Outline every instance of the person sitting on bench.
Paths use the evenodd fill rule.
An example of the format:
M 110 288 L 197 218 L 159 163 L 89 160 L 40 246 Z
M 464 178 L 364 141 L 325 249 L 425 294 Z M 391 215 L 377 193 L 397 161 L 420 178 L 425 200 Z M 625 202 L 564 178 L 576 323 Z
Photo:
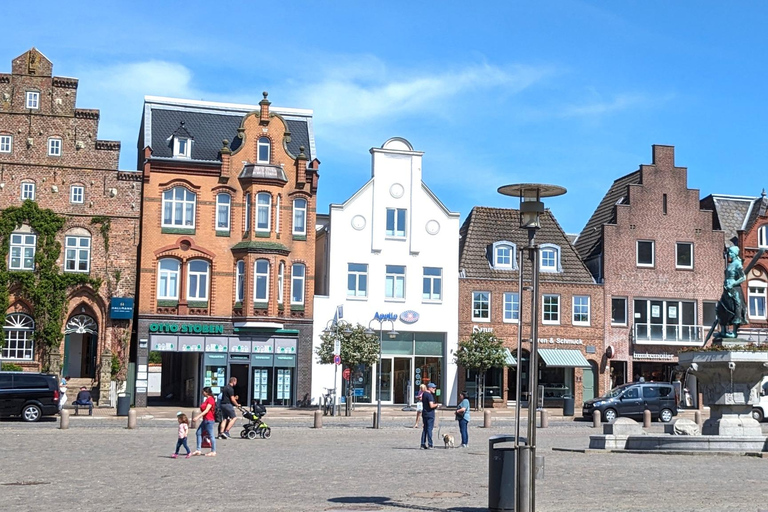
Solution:
M 73 404 L 73 405 L 77 406 L 88 407 L 89 415 L 92 415 L 93 405 L 91 393 L 87 389 L 85 386 L 82 386 Z M 76 409 L 76 415 L 79 408 L 75 407 Z

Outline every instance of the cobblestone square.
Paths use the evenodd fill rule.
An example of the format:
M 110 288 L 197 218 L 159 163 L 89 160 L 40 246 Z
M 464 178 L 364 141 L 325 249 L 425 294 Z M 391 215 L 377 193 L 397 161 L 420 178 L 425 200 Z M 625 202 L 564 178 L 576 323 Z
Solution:
M 368 429 L 361 418 L 330 421 L 320 430 L 311 429 L 308 418 L 272 418 L 272 439 L 219 441 L 218 456 L 171 459 L 176 433 L 174 419 L 140 419 L 138 430 L 126 430 L 123 418 L 72 418 L 70 430 L 59 430 L 56 420 L 32 424 L 10 421 L 0 422 L 0 447 L 4 469 L 1 480 L 2 510 L 211 510 L 322 511 L 404 510 L 478 512 L 487 509 L 488 436 L 512 433 L 512 421 L 500 421 L 490 430 L 470 425 L 470 449 L 445 449 L 435 437 L 436 450 L 419 450 L 420 429 L 408 428 L 408 419 L 384 417 L 381 430 Z M 587 422 L 553 421 L 547 429 L 538 430 L 539 454 L 545 456 L 545 478 L 537 482 L 537 510 L 545 512 L 588 511 L 734 511 L 755 512 L 768 508 L 765 482 L 768 459 L 731 455 L 648 455 L 568 452 L 551 448 L 587 448 L 589 435 L 595 432 Z M 453 421 L 445 421 L 439 433 L 459 434 Z

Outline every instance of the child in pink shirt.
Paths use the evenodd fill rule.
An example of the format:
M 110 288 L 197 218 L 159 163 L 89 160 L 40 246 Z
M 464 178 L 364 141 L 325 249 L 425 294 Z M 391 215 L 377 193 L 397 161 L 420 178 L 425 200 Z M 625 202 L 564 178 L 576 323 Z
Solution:
M 190 458 L 191 451 L 187 443 L 187 439 L 189 428 L 189 421 L 186 415 L 179 411 L 177 414 L 178 424 L 178 439 L 176 445 L 175 453 L 170 458 L 177 458 L 181 445 L 185 448 L 187 453 L 185 458 Z

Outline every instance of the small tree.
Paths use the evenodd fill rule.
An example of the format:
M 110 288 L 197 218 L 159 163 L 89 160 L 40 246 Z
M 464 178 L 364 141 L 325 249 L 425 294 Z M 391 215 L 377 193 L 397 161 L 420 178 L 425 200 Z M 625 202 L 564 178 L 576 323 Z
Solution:
M 454 362 L 464 368 L 476 371 L 479 377 L 477 408 L 482 410 L 485 393 L 485 376 L 487 371 L 492 368 L 506 366 L 506 357 L 502 340 L 498 338 L 491 332 L 473 332 L 469 339 L 460 341 L 454 357 Z
M 343 365 L 351 369 L 358 365 L 370 366 L 377 362 L 379 357 L 379 338 L 374 334 L 366 334 L 366 328 L 359 324 L 355 326 L 347 322 L 341 321 L 336 323 L 329 329 L 323 332 L 320 337 L 321 343 L 316 350 L 319 364 L 332 364 L 334 360 L 334 346 L 337 339 L 341 341 L 340 357 Z

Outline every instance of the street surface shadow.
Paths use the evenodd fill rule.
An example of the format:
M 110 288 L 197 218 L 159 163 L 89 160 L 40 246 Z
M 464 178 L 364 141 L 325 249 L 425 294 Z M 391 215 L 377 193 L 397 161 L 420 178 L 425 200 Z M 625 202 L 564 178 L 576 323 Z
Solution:
M 367 496 L 351 496 L 349 497 L 339 497 L 327 499 L 330 503 L 365 505 L 379 505 L 396 508 L 400 508 L 410 510 L 419 510 L 429 512 L 488 512 L 487 507 L 463 507 L 439 508 L 431 506 L 408 503 L 404 503 L 393 501 L 389 497 L 375 496 L 365 497 Z

